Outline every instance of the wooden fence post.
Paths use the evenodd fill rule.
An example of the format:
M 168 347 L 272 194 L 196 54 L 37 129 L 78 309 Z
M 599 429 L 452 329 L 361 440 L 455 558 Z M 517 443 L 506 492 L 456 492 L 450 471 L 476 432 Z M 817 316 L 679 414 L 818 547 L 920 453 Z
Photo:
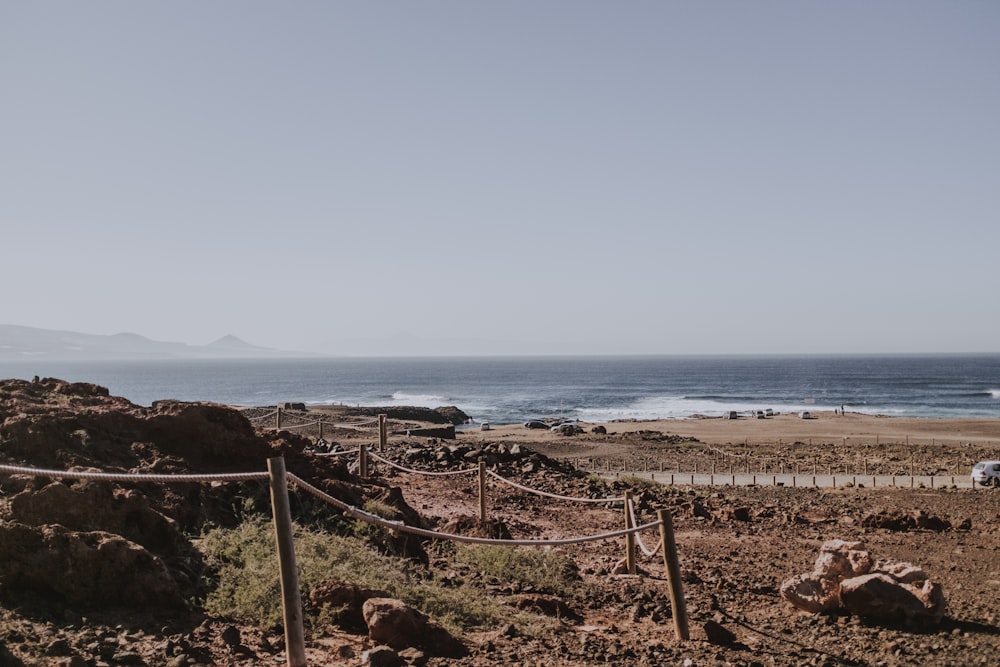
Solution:
M 324 435 L 324 421 L 320 420 L 319 423 L 319 439 L 322 440 Z
M 361 443 L 358 449 L 359 475 L 365 479 L 368 477 L 368 465 L 367 448 L 365 444 Z
M 275 428 L 280 431 L 282 424 L 282 411 L 283 413 L 282 407 L 278 406 L 276 410 L 276 415 Z
M 301 598 L 299 588 L 286 475 L 283 457 L 268 458 L 268 465 L 273 519 L 279 562 L 286 650 L 286 663 L 288 667 L 306 667 L 306 662 Z
M 686 605 L 683 593 L 679 563 L 671 515 L 667 510 L 658 510 L 657 514 L 660 525 L 660 530 L 664 562 L 667 574 L 671 607 L 676 639 L 680 641 L 685 641 L 689 639 L 689 632 Z
M 628 574 L 633 575 L 636 573 L 635 553 L 635 533 L 629 533 L 625 535 L 626 557 L 626 562 Z M 632 494 L 630 490 L 624 491 L 624 510 L 625 526 L 626 530 L 630 529 L 634 527 L 632 520 L 630 508 L 632 498 Z
M 485 523 L 487 516 L 486 481 L 486 464 L 484 459 L 480 457 L 478 464 L 478 478 L 479 500 L 479 517 L 481 523 Z
M 379 449 L 380 452 L 385 452 L 387 441 L 387 414 L 380 414 L 378 417 Z

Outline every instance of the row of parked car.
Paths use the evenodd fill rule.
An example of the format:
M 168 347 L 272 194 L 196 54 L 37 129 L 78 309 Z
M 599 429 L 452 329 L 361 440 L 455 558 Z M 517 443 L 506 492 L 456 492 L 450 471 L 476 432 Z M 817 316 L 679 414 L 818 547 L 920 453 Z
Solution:
M 763 419 L 775 416 L 781 413 L 769 409 L 751 411 L 748 416 L 758 419 Z M 739 419 L 741 415 L 738 411 L 729 411 L 723 417 L 727 419 Z M 814 419 L 817 418 L 808 411 L 803 411 L 798 413 L 798 416 L 803 419 Z
M 530 420 L 524 423 L 525 427 L 531 429 L 546 429 L 555 432 L 567 433 L 568 432 L 575 432 L 581 430 L 578 420 L 563 421 L 550 424 L 550 423 L 540 420 Z

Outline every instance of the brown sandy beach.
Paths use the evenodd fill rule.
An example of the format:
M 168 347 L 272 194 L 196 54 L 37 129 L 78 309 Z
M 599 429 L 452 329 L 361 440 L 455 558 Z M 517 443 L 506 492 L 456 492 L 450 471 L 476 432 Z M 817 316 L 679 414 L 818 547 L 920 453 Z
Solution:
M 846 438 L 847 443 L 886 443 L 920 445 L 946 444 L 951 445 L 965 444 L 983 448 L 1000 447 L 1000 419 L 952 419 L 872 416 L 859 413 L 836 414 L 829 412 L 812 413 L 815 419 L 803 419 L 793 414 L 782 414 L 763 419 L 740 418 L 735 420 L 716 418 L 699 418 L 647 421 L 617 421 L 603 424 L 609 436 L 639 430 L 649 430 L 695 438 L 704 443 L 717 445 L 754 443 L 803 442 L 843 444 Z M 550 432 L 526 429 L 523 425 L 492 426 L 490 437 L 512 437 L 532 441 L 544 441 L 552 439 Z M 588 432 L 595 424 L 582 424 Z
M 620 421 L 601 424 L 581 424 L 577 435 L 563 435 L 547 430 L 533 430 L 521 425 L 500 425 L 487 430 L 460 430 L 457 438 L 468 441 L 521 443 L 550 456 L 570 460 L 583 469 L 641 472 L 647 471 L 708 472 L 756 472 L 809 472 L 823 474 L 876 475 L 937 475 L 966 477 L 975 461 L 1000 458 L 1000 420 L 983 419 L 896 418 L 849 413 L 843 415 L 823 411 L 810 420 L 789 413 L 763 419 L 700 418 L 650 421 Z

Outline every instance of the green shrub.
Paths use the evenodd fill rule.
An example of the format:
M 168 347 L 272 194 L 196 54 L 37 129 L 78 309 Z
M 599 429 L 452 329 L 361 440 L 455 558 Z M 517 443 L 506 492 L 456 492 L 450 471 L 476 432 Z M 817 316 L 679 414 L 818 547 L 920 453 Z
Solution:
M 578 592 L 580 579 L 576 562 L 561 552 L 533 547 L 513 547 L 497 545 L 457 545 L 455 556 L 456 562 L 467 565 L 486 576 L 512 583 L 541 592 L 561 596 L 571 596 Z
M 334 579 L 385 592 L 434 618 L 454 633 L 472 629 L 494 628 L 507 623 L 515 623 L 525 635 L 541 631 L 551 623 L 532 614 L 515 610 L 480 590 L 442 580 L 431 571 L 404 559 L 381 555 L 370 549 L 362 539 L 296 527 L 294 537 L 300 589 L 306 593 L 323 580 Z M 279 571 L 273 528 L 270 523 L 256 518 L 233 529 L 217 528 L 206 533 L 197 543 L 207 565 L 214 573 L 204 605 L 207 612 L 269 627 L 282 622 Z M 510 567 L 523 581 L 529 580 L 531 567 L 565 574 L 566 566 L 549 557 L 511 556 L 512 548 L 497 547 L 497 557 L 481 557 L 482 562 L 494 568 Z M 306 624 L 319 628 L 330 615 L 330 610 L 306 608 Z M 501 552 L 508 552 L 506 566 L 499 562 Z M 532 584 L 540 590 L 545 575 Z M 553 592 L 559 587 L 545 586 Z
M 640 491 L 653 488 L 659 488 L 661 485 L 657 482 L 651 479 L 644 478 L 634 475 L 621 475 L 616 481 L 622 485 L 636 491 Z

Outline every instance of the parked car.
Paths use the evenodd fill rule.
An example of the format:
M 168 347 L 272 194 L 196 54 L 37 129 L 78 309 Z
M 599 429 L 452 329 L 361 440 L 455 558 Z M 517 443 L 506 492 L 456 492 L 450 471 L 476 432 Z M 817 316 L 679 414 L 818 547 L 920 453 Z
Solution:
M 529 429 L 549 429 L 549 425 L 543 421 L 539 420 L 530 420 L 526 422 L 525 421 L 524 426 Z
M 489 422 L 485 421 L 481 423 L 481 428 L 480 426 L 481 431 L 487 431 L 491 430 L 491 426 Z
M 812 414 L 808 411 L 801 411 L 799 415 L 801 419 L 812 419 L 814 418 Z
M 995 487 L 1000 487 L 1000 461 L 981 461 L 975 464 L 971 473 L 971 477 L 973 484 L 978 483 L 985 486 L 991 485 Z
M 578 422 L 566 422 L 561 424 L 551 427 L 550 431 L 557 432 L 562 435 L 575 435 L 579 433 L 583 433 L 583 429 L 579 426 Z
M 764 411 L 763 410 L 759 410 L 755 412 L 755 418 L 758 419 L 765 419 L 766 415 Z
M 729 419 L 737 419 L 739 418 L 738 413 L 737 411 L 728 411 L 724 416 L 724 418 Z

